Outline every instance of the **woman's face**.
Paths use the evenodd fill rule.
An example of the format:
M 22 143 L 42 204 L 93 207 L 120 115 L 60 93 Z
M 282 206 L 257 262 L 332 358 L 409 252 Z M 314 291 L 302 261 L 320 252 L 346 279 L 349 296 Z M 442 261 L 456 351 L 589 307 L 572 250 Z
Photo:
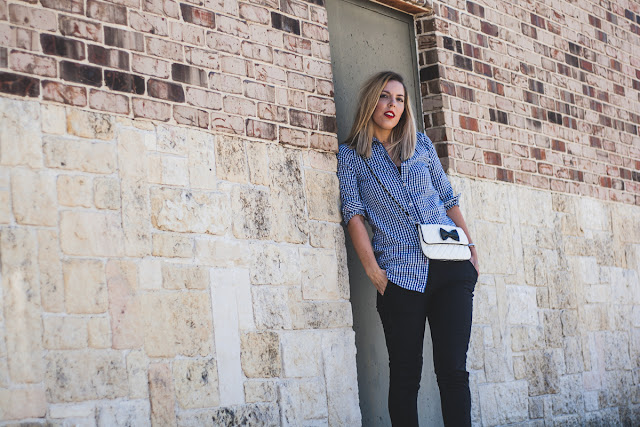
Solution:
M 405 92 L 402 83 L 391 79 L 384 87 L 372 116 L 374 124 L 374 134 L 378 139 L 385 140 L 387 139 L 391 131 L 398 123 L 405 109 Z

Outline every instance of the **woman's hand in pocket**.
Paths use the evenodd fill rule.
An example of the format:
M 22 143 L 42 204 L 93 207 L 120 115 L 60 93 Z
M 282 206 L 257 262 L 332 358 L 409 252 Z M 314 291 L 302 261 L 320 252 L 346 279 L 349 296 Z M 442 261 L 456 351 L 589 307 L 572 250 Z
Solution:
M 386 270 L 382 269 L 378 267 L 378 269 L 373 272 L 368 274 L 370 279 L 380 294 L 383 295 L 386 289 L 388 280 L 386 273 Z

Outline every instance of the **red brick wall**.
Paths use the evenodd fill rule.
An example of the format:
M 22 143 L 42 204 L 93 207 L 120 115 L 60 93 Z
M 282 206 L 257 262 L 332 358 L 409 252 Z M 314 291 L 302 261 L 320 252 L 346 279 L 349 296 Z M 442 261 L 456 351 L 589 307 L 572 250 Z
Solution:
M 417 29 L 425 124 L 450 172 L 462 175 L 509 182 L 553 191 L 577 194 L 640 205 L 640 3 L 629 1 L 554 1 L 516 2 L 492 1 L 473 1 L 433 2 L 434 15 L 417 18 Z

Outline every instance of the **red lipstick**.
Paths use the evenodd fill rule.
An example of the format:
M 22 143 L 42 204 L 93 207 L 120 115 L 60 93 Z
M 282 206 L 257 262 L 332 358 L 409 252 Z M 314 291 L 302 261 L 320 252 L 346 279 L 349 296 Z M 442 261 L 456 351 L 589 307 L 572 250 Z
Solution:
M 383 114 L 388 118 L 395 118 L 395 113 L 391 111 L 387 111 Z

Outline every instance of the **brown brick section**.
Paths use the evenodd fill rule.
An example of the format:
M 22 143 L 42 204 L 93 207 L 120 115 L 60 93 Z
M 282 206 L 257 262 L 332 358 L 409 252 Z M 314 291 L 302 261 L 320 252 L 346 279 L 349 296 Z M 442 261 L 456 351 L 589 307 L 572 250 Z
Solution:
M 529 10 L 517 5 L 507 8 L 491 4 L 466 1 L 456 5 L 438 1 L 433 3 L 434 15 L 418 18 L 416 25 L 418 41 L 421 89 L 427 133 L 437 145 L 448 145 L 461 148 L 439 152 L 449 172 L 640 205 L 639 161 L 640 151 L 640 58 L 626 53 L 640 49 L 637 15 L 607 2 L 594 5 L 584 20 L 575 18 L 585 12 L 580 2 L 552 9 L 540 8 Z M 471 155 L 471 148 L 483 155 Z M 575 15 L 571 8 L 581 10 Z

